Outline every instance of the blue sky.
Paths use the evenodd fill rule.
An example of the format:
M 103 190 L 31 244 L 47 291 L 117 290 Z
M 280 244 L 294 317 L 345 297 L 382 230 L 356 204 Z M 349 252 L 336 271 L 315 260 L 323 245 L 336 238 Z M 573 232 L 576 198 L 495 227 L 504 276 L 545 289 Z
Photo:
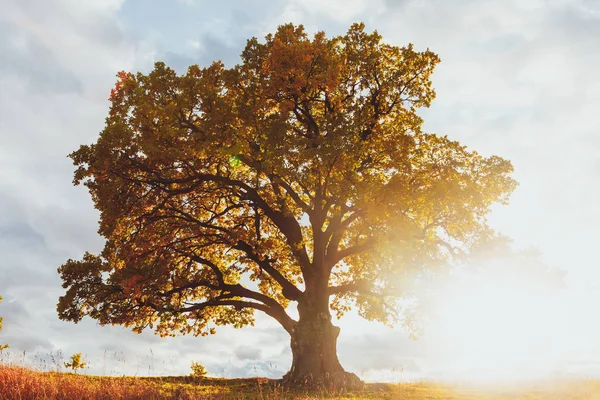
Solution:
M 0 340 L 12 346 L 11 358 L 25 351 L 29 362 L 60 350 L 66 355 L 81 351 L 87 353 L 91 373 L 188 374 L 190 360 L 200 360 L 216 376 L 281 375 L 290 365 L 287 333 L 265 318 L 259 318 L 256 327 L 242 330 L 221 329 L 215 337 L 159 339 L 148 332 L 138 336 L 120 327 L 100 327 L 90 319 L 76 325 L 58 320 L 54 306 L 62 291 L 55 269 L 68 258 L 79 258 L 85 250 L 98 251 L 103 243 L 96 233 L 98 216 L 84 188 L 71 186 L 73 168 L 66 155 L 83 143 L 92 143 L 103 126 L 108 107 L 107 98 L 118 70 L 147 71 L 160 59 L 181 72 L 192 63 L 207 64 L 218 58 L 232 66 L 250 36 L 261 37 L 285 22 L 303 23 L 311 33 L 323 29 L 330 35 L 342 34 L 354 21 L 364 21 L 369 29 L 377 29 L 388 43 L 403 45 L 412 42 L 419 49 L 431 48 L 443 58 L 432 80 L 438 95 L 431 108 L 423 112 L 426 130 L 451 136 L 485 155 L 497 154 L 513 161 L 519 186 L 508 207 L 498 207 L 489 218 L 494 227 L 515 239 L 516 247 L 536 246 L 545 264 L 565 271 L 565 289 L 540 294 L 524 283 L 536 278 L 523 269 L 500 266 L 438 288 L 435 315 L 420 341 L 412 342 L 401 328 L 391 329 L 363 322 L 353 315 L 341 322 L 340 359 L 347 368 L 369 379 L 397 379 L 395 370 L 402 365 L 404 377 L 452 377 L 462 370 L 494 369 L 480 359 L 499 357 L 511 349 L 537 349 L 529 355 L 531 368 L 549 373 L 600 375 L 600 324 L 591 317 L 600 301 L 600 266 L 597 260 L 597 228 L 600 223 L 600 67 L 600 3 L 592 0 L 510 0 L 504 1 L 442 0 L 287 0 L 283 1 L 105 0 L 0 0 L 0 268 L 0 314 L 6 318 Z M 525 362 L 517 356 L 501 358 L 506 371 Z M 465 327 L 486 337 L 474 342 Z M 515 341 L 508 346 L 495 332 L 499 332 Z M 536 317 L 523 320 L 525 311 Z

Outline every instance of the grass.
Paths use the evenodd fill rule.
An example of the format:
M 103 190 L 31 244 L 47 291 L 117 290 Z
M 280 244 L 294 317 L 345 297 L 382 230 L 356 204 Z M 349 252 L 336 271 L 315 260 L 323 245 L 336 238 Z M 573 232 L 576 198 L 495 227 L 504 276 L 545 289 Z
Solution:
M 500 387 L 454 386 L 430 383 L 385 384 L 377 383 L 366 384 L 363 390 L 349 393 L 341 391 L 325 391 L 311 394 L 300 392 L 294 392 L 281 388 L 277 380 L 262 378 L 237 379 L 178 377 L 106 377 L 54 372 L 41 372 L 19 366 L 0 364 L 0 400 L 27 400 L 42 399 L 46 400 L 89 399 L 115 400 L 124 399 L 174 399 L 184 400 L 207 399 L 368 399 L 431 400 L 600 400 L 600 381 L 588 380 L 538 383 L 524 386 Z

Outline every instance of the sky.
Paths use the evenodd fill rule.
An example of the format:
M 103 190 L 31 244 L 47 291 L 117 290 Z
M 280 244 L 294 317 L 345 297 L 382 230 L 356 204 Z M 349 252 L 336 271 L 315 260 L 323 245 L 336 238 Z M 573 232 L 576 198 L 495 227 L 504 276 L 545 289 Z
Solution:
M 517 370 L 525 375 L 600 377 L 600 266 L 597 255 L 600 209 L 600 2 L 593 0 L 283 0 L 279 1 L 125 0 L 0 0 L 0 279 L 0 316 L 5 316 L 0 342 L 12 346 L 1 358 L 49 369 L 76 352 L 85 353 L 90 365 L 87 372 L 102 374 L 172 375 L 189 373 L 191 359 L 204 363 L 212 376 L 237 377 L 258 375 L 280 377 L 291 363 L 288 333 L 267 318 L 259 317 L 255 326 L 238 330 L 222 327 L 215 336 L 160 338 L 147 331 L 138 336 L 122 327 L 102 327 L 89 318 L 77 324 L 58 320 L 55 307 L 62 290 L 56 268 L 70 258 L 79 259 L 85 251 L 99 252 L 104 241 L 96 234 L 98 215 L 85 188 L 72 186 L 73 167 L 66 155 L 85 143 L 93 143 L 103 127 L 117 70 L 148 72 L 158 60 L 183 73 L 190 64 L 206 65 L 217 58 L 229 66 L 236 64 L 247 39 L 263 36 L 285 22 L 303 23 L 309 32 L 324 30 L 329 36 L 343 34 L 353 22 L 364 21 L 368 30 L 378 29 L 387 43 L 433 49 L 442 59 L 432 79 L 438 96 L 430 108 L 422 111 L 424 130 L 450 136 L 484 155 L 496 154 L 512 161 L 519 186 L 507 207 L 496 207 L 488 220 L 494 228 L 513 239 L 514 249 L 529 249 L 524 262 L 507 259 L 450 279 L 434 287 L 428 323 L 417 341 L 411 340 L 403 327 L 389 328 L 364 321 L 352 314 L 340 321 L 339 357 L 344 367 L 367 380 L 460 379 L 466 377 L 513 377 Z M 561 285 L 539 285 L 538 263 L 565 275 Z

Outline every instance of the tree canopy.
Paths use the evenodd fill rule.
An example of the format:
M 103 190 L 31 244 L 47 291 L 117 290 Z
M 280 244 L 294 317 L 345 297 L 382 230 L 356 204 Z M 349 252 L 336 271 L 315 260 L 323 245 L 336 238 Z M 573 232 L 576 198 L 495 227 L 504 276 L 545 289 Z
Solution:
M 434 52 L 386 44 L 377 32 L 366 33 L 363 24 L 354 24 L 345 35 L 328 39 L 322 31 L 310 37 L 302 27 L 287 23 L 261 41 L 250 38 L 238 64 L 228 69 L 220 61 L 204 68 L 193 64 L 182 76 L 159 61 L 149 74 L 121 72 L 110 97 L 111 105 L 104 129 L 95 144 L 82 146 L 70 156 L 77 167 L 73 183 L 86 185 L 100 214 L 100 234 L 107 239 L 103 252 L 97 255 L 86 253 L 81 260 L 69 260 L 58 269 L 67 291 L 57 306 L 61 319 L 78 321 L 87 314 L 104 324 L 121 324 L 139 331 L 149 326 L 162 335 L 213 333 L 215 326 L 229 324 L 239 327 L 253 323 L 255 309 L 274 317 L 293 337 L 305 314 L 324 315 L 329 322 L 331 309 L 340 316 L 353 306 L 364 318 L 391 323 L 398 321 L 397 298 L 409 294 L 408 279 L 415 271 L 436 270 L 456 252 L 468 252 L 469 247 L 490 233 L 485 217 L 494 202 L 505 203 L 515 186 L 510 162 L 497 156 L 485 157 L 444 136 L 423 132 L 418 108 L 429 107 L 435 96 L 430 77 L 440 59 Z M 290 302 L 298 302 L 299 320 L 292 319 L 286 309 Z

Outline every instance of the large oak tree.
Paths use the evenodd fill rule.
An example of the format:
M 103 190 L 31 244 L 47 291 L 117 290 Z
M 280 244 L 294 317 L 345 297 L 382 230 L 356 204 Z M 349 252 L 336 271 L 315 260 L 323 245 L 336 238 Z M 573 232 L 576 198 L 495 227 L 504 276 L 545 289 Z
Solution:
M 332 324 L 332 311 L 340 315 L 354 306 L 363 318 L 391 323 L 398 321 L 398 299 L 410 292 L 407 283 L 415 272 L 439 268 L 457 251 L 468 252 L 469 247 L 489 232 L 485 218 L 493 202 L 505 202 L 515 186 L 510 162 L 496 156 L 484 157 L 443 136 L 423 132 L 417 108 L 429 106 L 435 95 L 429 78 L 440 58 L 432 52 L 385 44 L 378 32 L 366 33 L 362 24 L 354 24 L 344 36 L 328 38 L 321 32 L 309 38 L 302 26 L 287 24 L 261 42 L 254 38 L 248 41 L 240 64 L 228 69 L 218 61 L 205 68 L 193 65 L 181 76 L 159 62 L 149 74 L 119 72 L 106 125 L 95 144 L 82 146 L 70 156 L 77 167 L 73 183 L 87 186 L 100 213 L 100 234 L 107 239 L 101 255 L 85 254 L 81 260 L 69 260 L 59 268 L 66 294 L 59 299 L 60 318 L 77 322 L 87 314 L 102 324 L 122 324 L 138 332 L 149 326 L 162 335 L 214 333 L 214 326 L 229 324 L 239 327 L 253 323 L 255 310 L 276 319 L 291 337 L 292 367 L 283 379 L 289 383 L 349 383 L 359 379 L 343 370 L 335 351 L 339 328 Z M 297 306 L 297 319 L 287 313 L 292 302 Z

